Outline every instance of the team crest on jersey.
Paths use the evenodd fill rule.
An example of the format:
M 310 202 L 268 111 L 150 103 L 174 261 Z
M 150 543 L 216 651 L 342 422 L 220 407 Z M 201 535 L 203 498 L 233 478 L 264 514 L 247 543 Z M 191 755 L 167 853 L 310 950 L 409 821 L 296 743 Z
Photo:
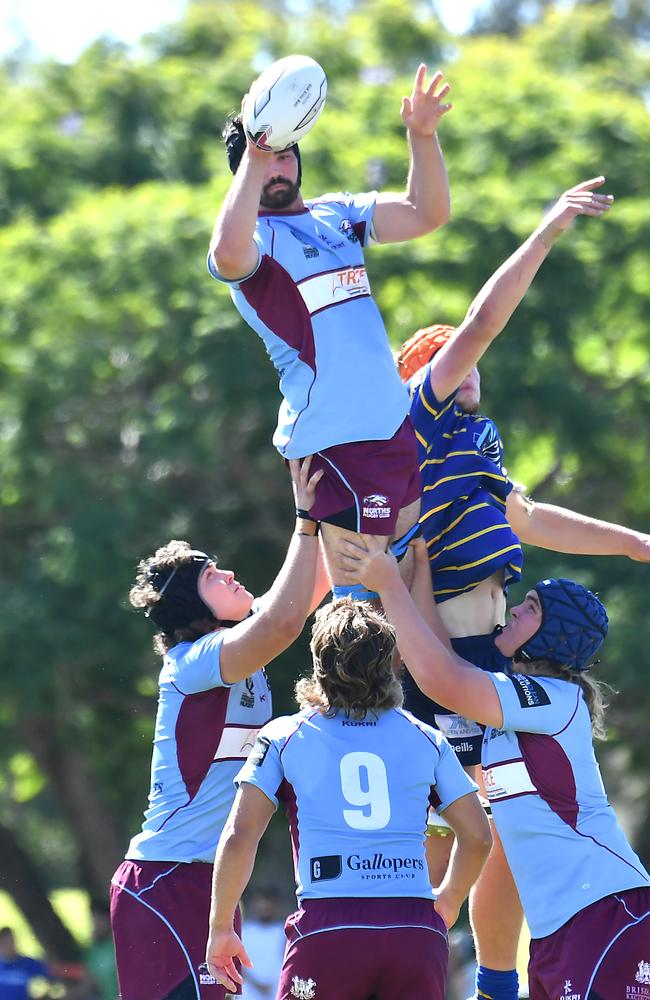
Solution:
M 388 518 L 391 514 L 391 510 L 390 499 L 384 495 L 378 494 L 372 494 L 363 497 L 363 517 L 370 518 Z
M 202 963 L 199 967 L 199 979 L 200 985 L 217 985 L 217 980 L 210 972 L 206 963 Z
M 344 219 L 339 226 L 339 230 L 350 243 L 358 243 L 359 239 L 349 219 Z
M 290 994 L 298 1000 L 313 1000 L 316 996 L 316 982 L 312 979 L 304 980 L 295 975 L 292 980 L 292 984 Z
M 476 449 L 485 457 L 497 464 L 500 462 L 500 442 L 498 432 L 494 423 L 490 420 L 486 420 L 484 428 L 479 432 L 474 433 L 473 439 Z
M 646 985 L 650 985 L 650 962 L 641 960 L 639 963 L 635 978 L 636 982 Z
M 252 677 L 247 677 L 245 683 L 246 690 L 242 695 L 240 701 L 241 707 L 250 708 L 254 707 L 255 702 L 254 687 L 254 683 Z

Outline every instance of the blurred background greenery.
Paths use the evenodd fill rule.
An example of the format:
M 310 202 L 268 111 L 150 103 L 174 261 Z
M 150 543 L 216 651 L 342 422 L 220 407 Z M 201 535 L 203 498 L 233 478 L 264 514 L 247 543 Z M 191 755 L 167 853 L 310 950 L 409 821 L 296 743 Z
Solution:
M 0 548 L 0 649 L 4 687 L 0 715 L 0 881 L 48 954 L 73 960 L 87 932 L 87 916 L 76 900 L 64 922 L 48 900 L 56 890 L 73 888 L 101 898 L 146 805 L 158 668 L 147 623 L 129 609 L 126 598 L 137 560 L 173 536 L 215 552 L 256 593 L 267 588 L 280 564 L 293 520 L 288 476 L 270 441 L 279 399 L 275 374 L 257 337 L 242 324 L 225 290 L 207 276 L 205 256 L 214 216 L 230 180 L 220 140 L 220 126 L 259 71 L 273 59 L 300 50 L 321 61 L 329 77 L 329 103 L 316 129 L 301 143 L 305 197 L 331 190 L 400 189 L 408 162 L 399 108 L 419 61 L 445 69 L 455 106 L 439 130 L 451 178 L 453 220 L 441 231 L 411 244 L 373 249 L 366 255 L 371 282 L 395 347 L 421 324 L 459 321 L 482 282 L 534 227 L 546 205 L 572 184 L 603 172 L 618 204 L 603 222 L 581 220 L 553 251 L 520 309 L 482 364 L 485 409 L 500 425 L 509 471 L 537 498 L 649 530 L 650 119 L 650 13 L 642 1 L 564 3 L 493 0 L 482 5 L 467 35 L 454 37 L 443 29 L 434 3 L 379 0 L 297 2 L 194 0 L 183 19 L 146 37 L 137 48 L 99 40 L 70 64 L 13 53 L 0 68 Z M 558 557 L 528 550 L 525 576 L 570 575 L 599 590 L 612 615 L 601 675 L 614 686 L 608 742 L 598 751 L 610 792 L 638 852 L 650 860 L 647 651 L 650 646 L 649 567 L 625 560 Z M 291 711 L 293 681 L 308 665 L 306 636 L 271 667 L 276 714 Z M 263 846 L 258 871 L 290 885 L 289 840 L 279 819 Z

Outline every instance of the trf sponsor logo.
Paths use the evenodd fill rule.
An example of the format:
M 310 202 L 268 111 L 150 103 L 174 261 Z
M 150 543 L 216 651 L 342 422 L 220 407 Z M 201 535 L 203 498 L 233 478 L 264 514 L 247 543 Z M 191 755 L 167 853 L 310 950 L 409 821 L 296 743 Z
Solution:
M 361 295 L 368 295 L 370 291 L 369 283 L 367 277 L 365 266 L 357 266 L 343 269 L 332 274 L 332 292 L 333 298 L 350 297 L 355 297 Z
M 311 978 L 304 980 L 295 975 L 292 980 L 292 984 L 290 994 L 298 1000 L 313 1000 L 316 996 L 316 982 Z

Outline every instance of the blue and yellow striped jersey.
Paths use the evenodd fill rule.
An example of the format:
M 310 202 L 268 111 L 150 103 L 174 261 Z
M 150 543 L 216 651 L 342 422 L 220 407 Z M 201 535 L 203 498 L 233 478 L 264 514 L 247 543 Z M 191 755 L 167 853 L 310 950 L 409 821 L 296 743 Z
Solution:
M 410 380 L 411 416 L 418 441 L 422 487 L 421 527 L 429 552 L 434 594 L 437 602 L 442 602 L 472 589 L 499 569 L 504 568 L 506 584 L 520 578 L 523 559 L 520 541 L 510 526 L 505 514 L 506 499 L 513 486 L 502 464 L 503 448 L 496 425 L 487 417 L 464 413 L 455 401 L 455 392 L 444 401 L 437 400 L 431 387 L 428 364 Z

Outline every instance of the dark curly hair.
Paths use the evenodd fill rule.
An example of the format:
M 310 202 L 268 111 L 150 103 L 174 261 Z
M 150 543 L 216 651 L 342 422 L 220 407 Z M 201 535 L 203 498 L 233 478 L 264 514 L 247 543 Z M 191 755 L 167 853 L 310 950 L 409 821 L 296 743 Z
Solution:
M 147 611 L 161 600 L 161 594 L 152 583 L 152 577 L 159 573 L 170 573 L 176 568 L 191 564 L 193 550 L 188 542 L 180 540 L 172 540 L 165 545 L 157 549 L 153 555 L 140 561 L 137 568 L 136 580 L 129 593 L 129 601 L 133 608 Z M 177 628 L 171 633 L 160 631 L 154 636 L 153 644 L 155 652 L 162 656 L 175 645 L 183 641 L 193 641 L 225 624 L 218 621 L 213 615 L 191 621 L 185 628 Z
M 393 670 L 393 659 L 396 643 L 394 630 L 385 617 L 366 603 L 345 598 L 325 606 L 317 612 L 312 632 L 311 649 L 313 660 L 312 676 L 298 681 L 294 690 L 300 708 L 316 707 L 327 716 L 333 716 L 337 710 L 343 710 L 346 715 L 356 720 L 363 720 L 369 712 L 377 712 L 401 706 L 403 698 L 400 684 Z

